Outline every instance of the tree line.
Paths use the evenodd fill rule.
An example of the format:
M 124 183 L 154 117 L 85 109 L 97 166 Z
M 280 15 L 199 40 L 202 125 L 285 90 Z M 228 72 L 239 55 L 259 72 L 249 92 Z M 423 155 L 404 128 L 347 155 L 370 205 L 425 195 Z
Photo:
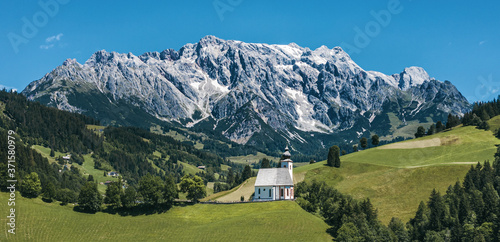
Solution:
M 427 241 L 434 239 L 444 241 L 500 241 L 500 236 L 499 232 L 500 224 L 500 200 L 499 196 L 500 188 L 500 148 L 498 148 L 492 165 L 487 161 L 483 164 L 479 163 L 475 166 L 471 166 L 462 183 L 458 182 L 454 185 L 450 185 L 443 196 L 439 191 L 433 190 L 427 203 L 421 202 L 415 215 L 407 225 L 409 237 L 414 240 Z
M 388 226 L 383 225 L 378 219 L 377 210 L 374 208 L 369 199 L 359 201 L 341 193 L 323 182 L 312 181 L 311 183 L 301 182 L 296 185 L 295 192 L 296 202 L 305 210 L 311 213 L 321 216 L 330 227 L 326 230 L 337 241 L 407 241 L 408 236 L 404 232 L 404 224 L 398 219 L 393 219 Z
M 5 107 L 4 112 L 8 119 L 0 118 L 0 127 L 7 129 L 15 130 L 24 139 L 25 143 L 31 145 L 37 144 L 41 145 L 64 152 L 72 152 L 80 154 L 84 154 L 101 145 L 102 139 L 92 131 L 86 128 L 87 123 L 97 125 L 99 122 L 91 118 L 75 113 L 63 112 L 55 108 L 46 107 L 37 102 L 32 102 L 26 99 L 23 95 L 13 92 L 8 92 L 4 90 L 0 92 L 0 103 L 4 103 Z
M 140 205 L 144 206 L 170 208 L 173 204 L 175 199 L 179 197 L 179 192 L 185 192 L 187 198 L 195 202 L 206 196 L 206 188 L 201 178 L 197 176 L 186 175 L 182 178 L 178 189 L 173 177 L 167 177 L 163 178 L 148 174 L 141 178 L 137 186 L 125 186 L 120 178 L 117 182 L 113 182 L 108 185 L 104 196 L 98 191 L 97 182 L 93 181 L 91 176 L 82 186 L 78 194 L 67 198 L 63 203 L 77 202 L 77 210 L 94 213 L 102 210 L 104 203 L 111 209 L 130 209 Z M 59 199 L 57 194 L 53 185 L 46 186 L 45 190 L 42 190 L 41 182 L 37 173 L 33 172 L 24 177 L 20 185 L 21 193 L 24 197 L 35 198 L 42 194 L 42 199 L 47 202 L 52 202 Z
M 455 115 L 449 114 L 445 126 L 440 120 L 435 124 L 431 124 L 431 126 L 426 130 L 423 126 L 419 126 L 415 134 L 416 138 L 422 137 L 426 135 L 430 135 L 441 132 L 447 129 L 450 129 L 459 125 L 462 124 L 465 126 L 475 126 L 480 129 L 489 130 L 490 127 L 487 121 L 496 116 L 500 114 L 500 97 L 487 102 L 475 102 L 471 111 L 466 113 L 462 117 Z M 496 130 L 497 137 L 500 137 L 500 134 Z

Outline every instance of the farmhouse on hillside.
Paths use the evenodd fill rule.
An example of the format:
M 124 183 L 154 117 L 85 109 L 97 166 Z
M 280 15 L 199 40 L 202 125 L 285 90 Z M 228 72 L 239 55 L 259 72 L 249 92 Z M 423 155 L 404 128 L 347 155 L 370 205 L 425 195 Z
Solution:
M 293 167 L 293 161 L 290 159 L 291 155 L 287 146 L 283 155 L 283 158 L 280 162 L 280 168 L 261 168 L 258 173 L 255 184 L 255 190 L 254 201 L 264 201 L 285 200 L 289 200 L 294 199 Z

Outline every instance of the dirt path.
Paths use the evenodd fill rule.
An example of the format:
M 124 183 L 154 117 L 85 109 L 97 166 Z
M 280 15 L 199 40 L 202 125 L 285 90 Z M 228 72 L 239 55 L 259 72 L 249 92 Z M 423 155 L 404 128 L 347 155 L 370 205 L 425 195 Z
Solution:
M 423 148 L 441 146 L 442 143 L 440 138 L 432 138 L 434 139 L 421 140 L 406 142 L 401 142 L 378 147 L 378 149 L 404 149 Z

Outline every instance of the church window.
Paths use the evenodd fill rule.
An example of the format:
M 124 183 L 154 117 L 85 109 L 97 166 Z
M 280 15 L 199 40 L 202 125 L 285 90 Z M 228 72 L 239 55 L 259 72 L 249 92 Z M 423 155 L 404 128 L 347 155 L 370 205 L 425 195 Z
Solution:
M 260 187 L 258 190 L 258 194 L 260 194 Z
M 269 197 L 273 196 L 271 194 L 271 188 L 269 191 Z

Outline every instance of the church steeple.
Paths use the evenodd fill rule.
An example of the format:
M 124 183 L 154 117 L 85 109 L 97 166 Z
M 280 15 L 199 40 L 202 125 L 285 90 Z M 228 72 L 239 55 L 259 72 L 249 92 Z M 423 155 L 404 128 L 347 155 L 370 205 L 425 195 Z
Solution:
M 286 146 L 285 151 L 283 154 L 283 160 L 288 159 L 292 158 L 291 157 L 291 154 L 290 154 L 288 146 Z
M 281 164 L 280 167 L 283 168 L 288 168 L 289 172 L 290 172 L 290 176 L 292 179 L 293 182 L 293 162 L 291 159 L 291 154 L 290 154 L 288 146 L 286 146 L 285 151 L 282 156 Z

